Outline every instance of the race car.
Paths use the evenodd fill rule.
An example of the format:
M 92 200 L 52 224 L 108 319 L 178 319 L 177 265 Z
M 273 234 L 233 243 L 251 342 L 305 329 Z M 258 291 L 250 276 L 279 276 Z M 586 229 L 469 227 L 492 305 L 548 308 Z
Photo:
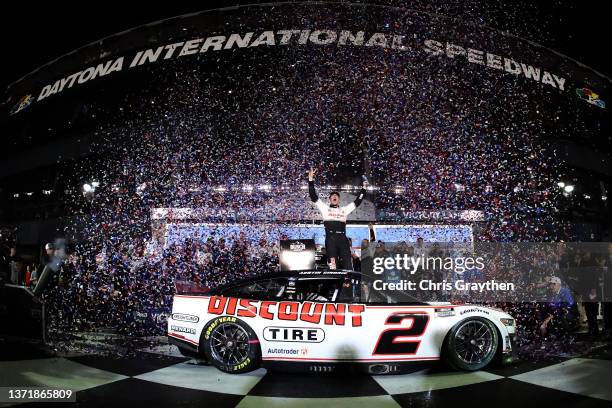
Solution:
M 471 371 L 482 369 L 496 360 L 503 360 L 512 350 L 512 340 L 516 331 L 514 318 L 503 311 L 483 306 L 420 302 L 408 295 L 374 290 L 370 278 L 357 272 L 336 270 L 312 270 L 265 275 L 222 286 L 210 291 L 187 285 L 179 289 L 173 300 L 172 314 L 168 321 L 169 342 L 177 346 L 183 354 L 206 360 L 220 370 L 229 373 L 244 373 L 261 367 L 316 372 L 333 372 L 346 369 L 364 371 L 371 374 L 401 373 L 415 361 L 442 360 L 455 369 Z

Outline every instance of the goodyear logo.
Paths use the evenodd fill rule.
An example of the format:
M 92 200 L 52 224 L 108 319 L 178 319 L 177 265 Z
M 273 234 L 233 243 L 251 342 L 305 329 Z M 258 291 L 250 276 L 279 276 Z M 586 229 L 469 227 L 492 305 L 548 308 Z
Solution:
M 227 317 L 221 317 L 213 321 L 208 327 L 205 333 L 205 338 L 207 341 L 210 337 L 212 332 L 220 323 L 229 322 L 236 322 L 237 319 L 234 317 L 225 316 Z

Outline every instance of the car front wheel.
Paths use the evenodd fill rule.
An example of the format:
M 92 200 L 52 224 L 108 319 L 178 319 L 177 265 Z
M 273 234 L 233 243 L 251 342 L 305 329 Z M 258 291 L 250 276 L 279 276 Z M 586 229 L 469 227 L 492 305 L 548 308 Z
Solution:
M 207 360 L 220 370 L 229 373 L 242 373 L 251 371 L 259 367 L 261 362 L 261 351 L 258 338 L 252 329 L 245 323 L 236 317 L 228 316 L 224 316 L 213 319 L 204 329 L 202 341 L 203 345 L 203 350 Z
M 499 337 L 498 332 L 493 323 L 484 318 L 475 317 L 468 318 L 456 324 L 451 330 L 445 339 L 443 352 L 445 361 L 452 367 L 460 370 L 473 371 L 481 369 L 491 363 L 495 356 L 499 345 Z

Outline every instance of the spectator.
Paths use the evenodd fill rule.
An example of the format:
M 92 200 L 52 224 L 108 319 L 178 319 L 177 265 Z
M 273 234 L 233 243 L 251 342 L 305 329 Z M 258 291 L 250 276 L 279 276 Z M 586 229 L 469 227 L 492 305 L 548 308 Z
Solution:
M 589 336 L 596 337 L 599 335 L 599 330 L 597 318 L 599 305 L 598 302 L 599 298 L 598 294 L 599 284 L 599 279 L 601 270 L 597 265 L 590 251 L 584 251 L 580 264 L 580 278 L 583 283 L 583 287 L 586 291 L 583 295 L 583 303 L 587 319 L 588 329 Z
M 422 237 L 418 237 L 417 240 L 416 247 L 414 248 L 414 252 L 415 256 L 427 256 L 427 250 L 424 244 L 424 240 Z
M 12 246 L 10 249 L 9 259 L 8 259 L 10 267 L 10 279 L 11 283 L 18 285 L 22 284 L 23 280 L 22 274 L 23 264 L 21 257 L 17 255 L 17 250 L 16 246 Z
M 368 239 L 363 239 L 361 243 L 361 248 L 360 267 L 361 272 L 368 275 L 373 276 L 373 259 L 375 247 L 376 246 L 372 245 Z
M 543 338 L 549 334 L 566 333 L 575 321 L 575 302 L 569 289 L 563 285 L 561 279 L 556 276 L 548 277 L 548 282 L 550 287 L 551 299 L 548 306 L 545 310 L 546 316 L 542 321 L 540 325 L 540 333 Z
M 39 266 L 35 265 L 31 268 L 31 272 L 29 284 L 28 286 L 32 288 L 35 287 L 38 282 L 39 276 Z

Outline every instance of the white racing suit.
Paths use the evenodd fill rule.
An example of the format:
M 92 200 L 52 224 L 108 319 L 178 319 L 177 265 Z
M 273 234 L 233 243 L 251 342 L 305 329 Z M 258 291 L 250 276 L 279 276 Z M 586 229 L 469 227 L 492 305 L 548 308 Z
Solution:
M 359 206 L 363 200 L 366 191 L 363 187 L 354 202 L 342 207 L 337 205 L 333 206 L 325 203 L 317 196 L 314 185 L 314 181 L 309 181 L 309 194 L 311 200 L 321 212 L 326 233 L 325 246 L 328 260 L 335 257 L 337 268 L 342 269 L 353 269 L 351 252 L 348 239 L 346 236 L 346 224 L 347 216 Z

